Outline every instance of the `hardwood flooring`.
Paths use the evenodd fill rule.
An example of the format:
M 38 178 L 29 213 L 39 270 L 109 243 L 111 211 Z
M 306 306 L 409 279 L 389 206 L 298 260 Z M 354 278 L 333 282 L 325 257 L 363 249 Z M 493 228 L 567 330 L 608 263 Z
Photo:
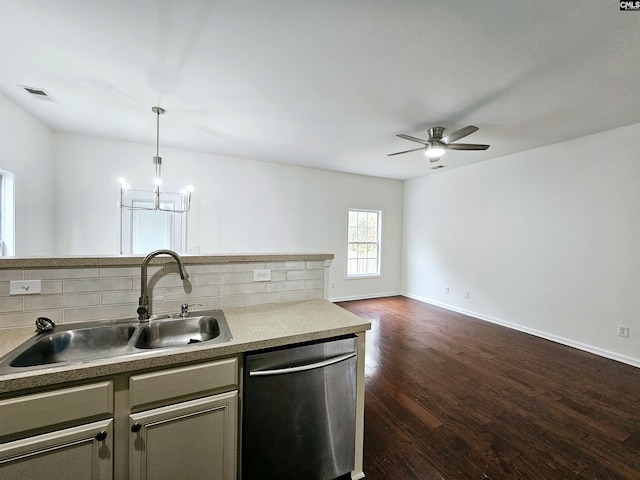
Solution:
M 487 480 L 516 479 L 549 480 L 589 479 L 593 480 L 640 479 L 640 369 L 526 334 L 403 297 L 386 298 L 338 303 L 342 307 L 372 322 L 372 330 L 367 333 L 364 468 L 367 480 Z

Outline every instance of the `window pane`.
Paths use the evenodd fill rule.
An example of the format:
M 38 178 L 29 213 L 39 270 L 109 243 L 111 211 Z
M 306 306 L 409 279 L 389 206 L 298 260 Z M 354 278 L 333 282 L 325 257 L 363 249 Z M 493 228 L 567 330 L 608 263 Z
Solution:
M 369 210 L 361 210 L 349 209 L 348 214 L 347 245 L 347 276 L 373 276 L 380 275 L 379 254 L 380 256 L 380 233 L 379 229 L 381 212 Z
M 377 260 L 367 260 L 367 269 L 366 273 L 369 274 L 377 274 Z

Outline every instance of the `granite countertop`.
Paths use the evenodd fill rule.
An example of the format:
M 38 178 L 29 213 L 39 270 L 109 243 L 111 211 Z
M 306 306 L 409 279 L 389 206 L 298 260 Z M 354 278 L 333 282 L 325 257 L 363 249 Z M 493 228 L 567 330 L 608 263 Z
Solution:
M 11 268 L 43 268 L 101 266 L 139 266 L 145 255 L 121 255 L 80 256 L 54 257 L 0 257 L 0 269 Z M 268 254 L 219 254 L 211 255 L 189 254 L 181 254 L 180 257 L 184 264 L 201 264 L 261 262 L 308 261 L 333 260 L 335 255 L 326 253 L 270 253 Z M 170 257 L 160 256 L 153 259 L 152 264 L 174 262 Z
M 280 346 L 365 331 L 372 327 L 369 322 L 325 300 L 308 301 L 282 304 L 269 304 L 250 307 L 223 309 L 233 338 L 229 342 L 209 345 L 205 343 L 178 348 L 154 350 L 131 356 L 103 359 L 21 371 L 17 368 L 15 373 L 0 375 L 0 393 L 11 392 L 61 383 L 102 377 L 152 368 L 166 367 L 191 362 L 218 358 L 260 349 Z M 0 356 L 4 355 L 34 335 L 33 327 L 0 330 Z

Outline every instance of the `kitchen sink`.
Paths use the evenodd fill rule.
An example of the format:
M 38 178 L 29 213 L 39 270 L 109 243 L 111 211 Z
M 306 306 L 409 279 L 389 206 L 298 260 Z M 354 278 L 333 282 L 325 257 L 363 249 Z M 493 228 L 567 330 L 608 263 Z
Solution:
M 25 367 L 72 361 L 79 361 L 103 357 L 108 357 L 120 354 L 122 350 L 127 348 L 128 344 L 136 329 L 134 325 L 106 325 L 97 327 L 77 328 L 38 336 L 34 342 L 8 362 L 11 367 Z
M 177 320 L 171 319 L 153 321 L 142 328 L 135 344 L 135 348 L 146 349 L 163 348 L 181 346 L 195 343 L 208 342 L 222 343 L 230 340 L 231 336 L 226 322 L 222 323 L 214 316 L 200 316 L 198 317 L 190 317 Z
M 151 349 L 176 348 L 195 344 L 222 343 L 230 341 L 232 337 L 223 312 L 219 309 L 200 312 L 193 312 L 187 317 L 156 319 L 142 323 L 133 318 L 107 321 L 76 323 L 56 326 L 52 331 L 37 334 L 0 359 L 0 373 L 14 373 L 20 369 L 31 368 L 38 368 L 69 363 L 140 354 Z

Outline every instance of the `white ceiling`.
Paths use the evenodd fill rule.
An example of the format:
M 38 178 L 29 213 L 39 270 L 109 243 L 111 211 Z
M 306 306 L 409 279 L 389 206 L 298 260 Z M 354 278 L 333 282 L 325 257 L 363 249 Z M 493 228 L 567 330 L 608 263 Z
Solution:
M 420 146 L 394 136 L 399 132 L 424 138 L 430 126 L 445 126 L 445 134 L 472 123 L 481 129 L 461 142 L 492 144 L 486 152 L 448 152 L 441 160 L 451 168 L 639 122 L 640 12 L 619 11 L 619 2 L 611 0 L 199 0 L 0 0 L 0 92 L 56 131 L 155 144 L 155 117 L 150 108 L 158 104 L 168 111 L 161 119 L 160 154 L 165 146 L 237 157 L 401 179 L 433 173 L 421 151 L 387 158 L 390 153 Z M 17 85 L 45 88 L 58 102 L 36 100 Z

